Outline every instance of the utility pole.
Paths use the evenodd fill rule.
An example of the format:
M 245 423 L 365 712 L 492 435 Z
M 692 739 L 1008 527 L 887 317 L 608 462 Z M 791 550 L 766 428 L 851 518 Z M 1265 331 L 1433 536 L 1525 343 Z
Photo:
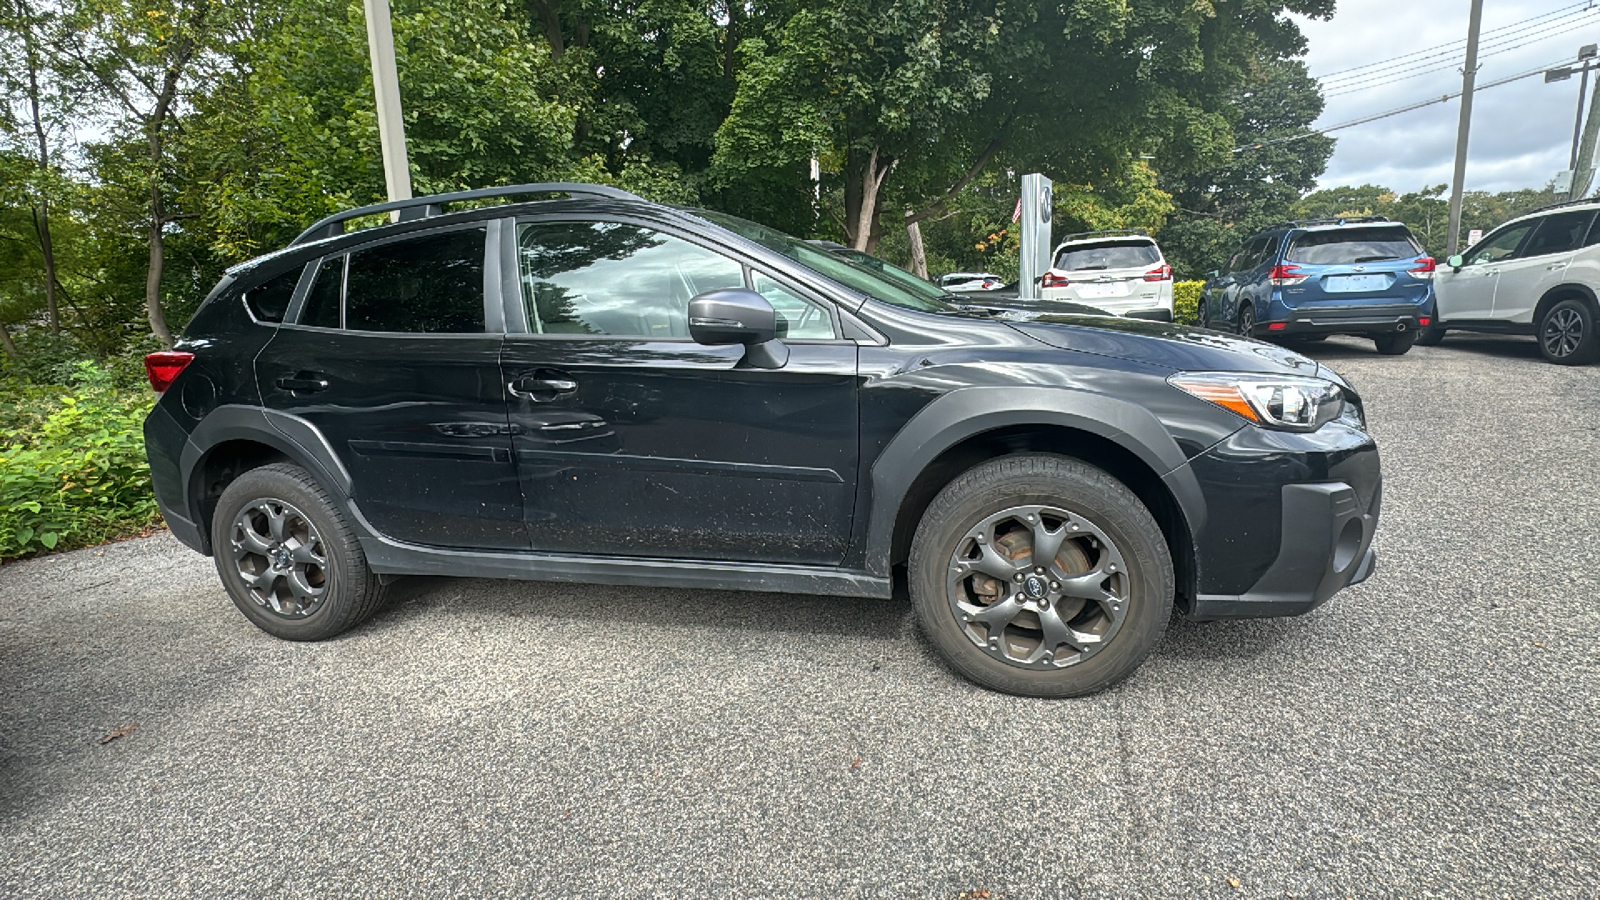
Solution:
M 1469 31 L 1463 75 L 1463 86 L 1450 207 L 1447 255 L 1454 256 L 1459 248 L 1464 184 L 1473 97 L 1482 13 L 1482 0 L 1471 0 Z
M 364 0 L 364 5 L 375 94 L 377 116 L 388 198 L 392 201 L 411 199 L 412 195 L 392 33 L 389 0 Z

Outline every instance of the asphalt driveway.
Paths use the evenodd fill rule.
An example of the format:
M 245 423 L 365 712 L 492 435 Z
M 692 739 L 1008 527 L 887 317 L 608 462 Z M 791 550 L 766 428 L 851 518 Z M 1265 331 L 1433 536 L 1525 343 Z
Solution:
M 1086 701 L 1035 701 L 984 692 L 947 673 L 917 641 L 906 604 L 811 597 L 418 579 L 364 629 L 320 646 L 278 642 L 251 628 L 225 598 L 210 563 L 164 535 L 0 568 L 0 895 L 791 897 L 1597 897 L 1600 888 L 1600 369 L 1547 366 L 1529 341 L 1451 337 L 1442 347 L 1378 358 L 1366 343 L 1338 338 L 1311 351 L 1353 378 L 1366 397 L 1388 476 L 1378 576 L 1299 620 L 1198 624 L 1176 619 L 1165 642 L 1129 683 Z

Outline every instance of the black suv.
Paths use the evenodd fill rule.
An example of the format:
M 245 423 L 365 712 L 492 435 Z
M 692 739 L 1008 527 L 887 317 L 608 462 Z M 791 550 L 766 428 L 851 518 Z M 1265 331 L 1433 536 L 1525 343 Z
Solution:
M 1333 371 L 1273 345 L 1168 324 L 1090 316 L 1023 317 L 931 299 L 804 241 L 719 213 L 668 208 L 598 185 L 540 184 L 448 194 L 356 209 L 319 222 L 284 249 L 231 269 L 201 307 L 175 351 L 146 360 L 160 400 L 144 426 L 156 495 L 175 536 L 211 556 L 237 608 L 268 633 L 297 641 L 330 638 L 370 616 L 394 575 L 431 574 L 889 597 L 902 573 L 923 631 L 951 666 L 985 686 L 1032 696 L 1092 693 L 1131 673 L 1162 635 L 1174 602 L 1198 619 L 1301 614 L 1372 572 L 1381 492 L 1380 462 L 1356 393 Z M 392 211 L 400 221 L 344 235 L 344 220 Z M 482 207 L 490 196 L 545 199 Z

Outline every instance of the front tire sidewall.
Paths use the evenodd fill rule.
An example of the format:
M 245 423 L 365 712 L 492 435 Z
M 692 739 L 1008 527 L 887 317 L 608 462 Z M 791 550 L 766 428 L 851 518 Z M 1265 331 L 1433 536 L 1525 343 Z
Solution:
M 212 546 L 215 563 L 225 589 L 241 613 L 261 630 L 281 639 L 300 641 L 319 641 L 343 632 L 363 619 L 366 605 L 361 598 L 370 576 L 358 545 L 353 542 L 342 517 L 304 471 L 292 466 L 274 465 L 246 472 L 229 485 L 222 495 L 212 517 Z M 326 596 L 315 610 L 301 619 L 281 616 L 255 602 L 238 572 L 231 554 L 233 521 L 241 509 L 261 499 L 281 500 L 295 506 L 317 531 L 326 555 Z
M 1170 619 L 1174 587 L 1172 561 L 1160 528 L 1134 494 L 1104 471 L 1070 458 L 1040 454 L 1004 458 L 978 466 L 947 486 L 929 507 L 915 537 L 907 574 L 919 626 L 941 657 L 959 673 L 983 687 L 1026 697 L 1071 697 L 1099 692 L 1131 674 L 1159 641 Z M 1113 541 L 1130 567 L 1128 613 L 1119 631 L 1102 650 L 1082 662 L 1053 671 L 1021 668 L 995 659 L 969 641 L 950 606 L 945 579 L 950 557 L 971 526 L 989 515 L 1009 507 L 1032 504 L 1058 506 L 1096 525 Z

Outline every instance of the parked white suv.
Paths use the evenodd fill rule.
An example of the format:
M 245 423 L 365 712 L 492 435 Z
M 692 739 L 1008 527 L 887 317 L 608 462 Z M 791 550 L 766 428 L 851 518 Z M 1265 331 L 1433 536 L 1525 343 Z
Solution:
M 1061 301 L 1091 305 L 1119 315 L 1173 321 L 1173 273 L 1155 241 L 1141 232 L 1127 231 L 1070 234 L 1056 247 L 1051 268 L 1042 276 L 1040 296 L 1044 302 Z
M 1574 365 L 1600 360 L 1600 335 L 1596 334 L 1600 285 L 1600 199 L 1589 199 L 1549 207 L 1503 224 L 1461 255 L 1451 257 L 1436 275 L 1436 323 L 1419 334 L 1418 344 L 1435 345 L 1451 330 L 1536 335 L 1543 356 L 1552 363 Z

